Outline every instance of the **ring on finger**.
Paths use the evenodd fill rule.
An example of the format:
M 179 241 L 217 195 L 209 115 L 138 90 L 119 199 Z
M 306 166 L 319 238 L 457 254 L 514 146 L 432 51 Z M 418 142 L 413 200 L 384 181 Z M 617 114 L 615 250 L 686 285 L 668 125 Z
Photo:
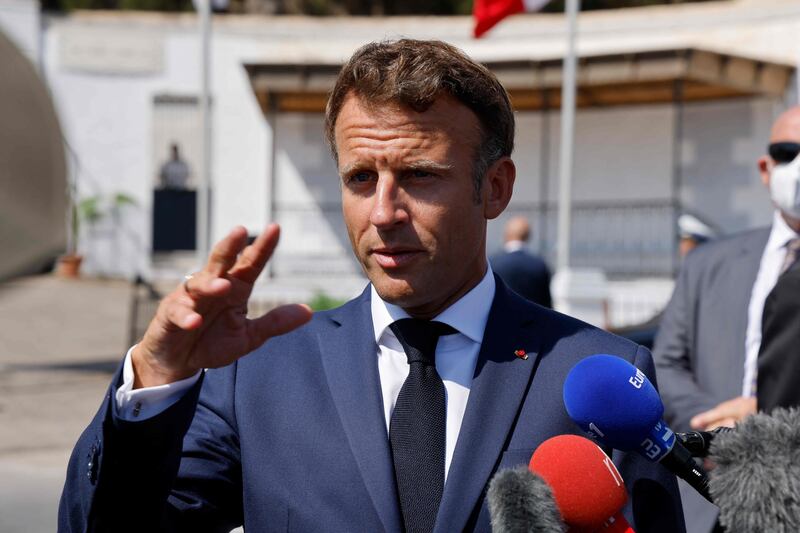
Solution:
M 187 294 L 191 294 L 189 286 L 189 281 L 193 279 L 194 278 L 194 274 L 188 274 L 184 276 L 183 286 L 184 290 Z

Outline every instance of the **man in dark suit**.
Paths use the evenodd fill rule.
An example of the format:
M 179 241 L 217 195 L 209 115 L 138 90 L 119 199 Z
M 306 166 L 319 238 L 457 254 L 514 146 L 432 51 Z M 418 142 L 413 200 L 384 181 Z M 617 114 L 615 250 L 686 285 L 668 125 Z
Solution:
M 675 431 L 706 430 L 721 426 L 730 426 L 756 411 L 757 358 L 762 338 L 762 315 L 765 301 L 785 266 L 791 242 L 800 237 L 800 206 L 794 205 L 800 199 L 793 193 L 797 189 L 800 140 L 800 107 L 794 107 L 782 114 L 773 125 L 768 153 L 759 159 L 758 164 L 763 184 L 768 188 L 775 208 L 772 227 L 749 231 L 717 240 L 700 247 L 686 257 L 670 301 L 663 316 L 653 351 L 665 406 L 665 418 Z M 682 489 L 688 515 L 695 517 L 688 529 L 699 532 L 711 531 L 716 521 L 717 509 Z
M 551 274 L 549 268 L 541 258 L 531 253 L 525 248 L 530 236 L 530 225 L 525 217 L 517 216 L 508 221 L 505 228 L 503 251 L 494 255 L 490 259 L 492 269 L 503 281 L 507 286 L 520 295 L 533 302 L 552 309 L 552 303 L 550 290 Z
M 60 531 L 125 530 L 225 531 L 242 523 L 247 531 L 490 531 L 485 495 L 488 480 L 500 468 L 526 464 L 536 446 L 553 435 L 579 432 L 565 412 L 561 391 L 566 374 L 579 359 L 597 352 L 619 354 L 655 379 L 648 350 L 578 321 L 531 304 L 509 291 L 489 270 L 485 256 L 486 221 L 499 216 L 510 200 L 516 171 L 511 158 L 515 119 L 505 90 L 488 70 L 442 42 L 404 40 L 366 45 L 343 67 L 329 100 L 325 127 L 341 175 L 343 214 L 355 254 L 371 282 L 362 295 L 335 310 L 315 314 L 300 305 L 281 307 L 258 319 L 246 319 L 246 305 L 252 286 L 278 242 L 278 228 L 272 224 L 248 247 L 245 228 L 237 228 L 215 246 L 207 265 L 164 300 L 141 342 L 130 351 L 97 416 L 82 435 L 72 455 L 59 513 Z M 619 466 L 631 494 L 624 514 L 638 531 L 682 531 L 683 523 L 673 475 L 637 456 L 608 450 Z

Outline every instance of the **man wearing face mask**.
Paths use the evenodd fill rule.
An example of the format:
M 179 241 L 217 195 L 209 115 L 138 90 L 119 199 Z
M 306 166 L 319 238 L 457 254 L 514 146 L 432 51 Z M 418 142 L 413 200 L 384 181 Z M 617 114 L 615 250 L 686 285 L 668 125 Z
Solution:
M 800 300 L 800 240 L 796 235 L 787 244 L 786 256 L 782 264 L 781 273 L 774 287 L 766 299 L 763 311 L 762 340 L 758 357 L 757 384 L 757 404 L 760 411 L 769 412 L 778 407 L 800 407 L 800 389 L 796 386 L 800 381 Z M 800 224 L 800 144 L 793 142 L 772 144 L 773 159 L 777 161 L 792 161 L 775 167 L 770 176 L 770 185 L 776 204 L 780 206 L 789 225 L 796 233 Z
M 720 426 L 730 426 L 757 410 L 758 358 L 762 339 L 762 318 L 766 302 L 782 274 L 790 270 L 798 256 L 800 242 L 800 107 L 794 107 L 783 113 L 773 125 L 768 152 L 757 161 L 762 181 L 769 190 L 775 210 L 771 227 L 753 230 L 718 240 L 691 253 L 685 260 L 672 297 L 665 311 L 653 351 L 659 377 L 660 390 L 665 406 L 665 418 L 676 431 L 707 430 Z M 702 510 L 700 500 L 682 489 L 685 511 L 693 517 L 686 531 L 711 531 L 715 524 L 716 510 L 712 505 Z

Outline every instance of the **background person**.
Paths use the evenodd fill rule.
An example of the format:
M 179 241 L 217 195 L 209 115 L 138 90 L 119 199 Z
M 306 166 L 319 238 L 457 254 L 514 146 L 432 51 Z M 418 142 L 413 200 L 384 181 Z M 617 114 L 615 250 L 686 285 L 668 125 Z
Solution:
M 793 148 L 800 140 L 800 107 L 793 107 L 778 117 L 771 131 L 769 153 L 757 161 L 763 184 L 768 188 L 775 208 L 772 227 L 753 230 L 717 240 L 694 251 L 685 260 L 670 301 L 663 316 L 654 349 L 666 419 L 674 430 L 709 429 L 719 426 L 731 426 L 746 416 L 756 412 L 757 359 L 762 337 L 762 314 L 767 296 L 775 285 L 787 259 L 791 243 L 800 236 L 800 209 L 796 195 L 786 194 L 790 190 L 796 190 L 798 177 L 789 167 L 798 154 Z M 709 531 L 715 523 L 716 513 L 688 492 L 683 492 L 688 516 L 698 517 L 690 526 L 700 531 Z M 706 510 L 687 510 L 692 501 Z
M 179 147 L 177 143 L 170 144 L 170 159 L 162 165 L 159 173 L 160 183 L 161 187 L 165 189 L 178 189 L 182 190 L 187 188 L 190 171 L 187 163 L 181 157 Z
M 491 267 L 507 286 L 525 298 L 544 307 L 552 308 L 552 302 L 550 290 L 551 272 L 544 260 L 528 251 L 527 246 L 531 232 L 529 223 L 525 217 L 517 216 L 510 219 L 505 226 L 503 250 L 490 258 Z

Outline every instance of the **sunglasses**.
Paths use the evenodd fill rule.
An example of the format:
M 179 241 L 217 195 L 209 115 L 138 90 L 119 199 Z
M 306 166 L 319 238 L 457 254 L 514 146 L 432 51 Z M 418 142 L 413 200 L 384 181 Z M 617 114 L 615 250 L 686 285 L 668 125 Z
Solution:
M 790 142 L 778 142 L 772 143 L 768 146 L 768 152 L 771 158 L 778 164 L 783 164 L 792 162 L 797 157 L 800 152 L 800 143 Z

